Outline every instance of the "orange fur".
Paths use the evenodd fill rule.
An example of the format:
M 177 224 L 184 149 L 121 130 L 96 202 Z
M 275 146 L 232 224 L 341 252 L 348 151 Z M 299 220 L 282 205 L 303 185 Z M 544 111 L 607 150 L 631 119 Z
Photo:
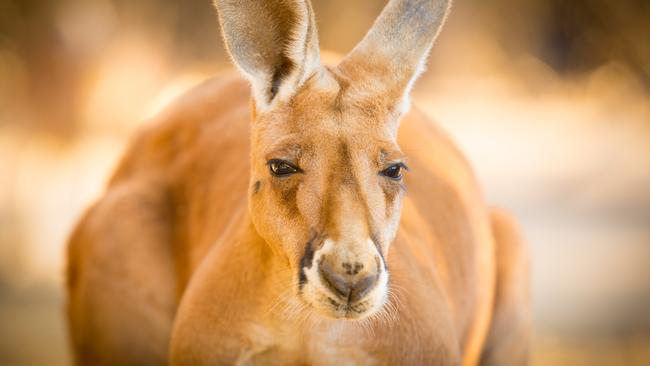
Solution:
M 69 320 L 76 361 L 80 364 L 378 364 L 478 365 L 484 348 L 491 350 L 483 362 L 501 362 L 508 349 L 518 349 L 512 334 L 526 336 L 525 262 L 511 224 L 504 214 L 493 214 L 485 204 L 470 167 L 446 135 L 415 107 L 402 117 L 398 108 L 404 95 L 393 91 L 411 87 L 401 78 L 388 89 L 373 90 L 372 83 L 356 78 L 369 66 L 347 60 L 342 68 L 303 64 L 300 68 L 311 72 L 306 79 L 290 76 L 280 86 L 279 99 L 269 98 L 262 88 L 251 97 L 248 83 L 233 75 L 206 81 L 183 96 L 134 139 L 103 196 L 86 214 L 70 240 L 68 260 Z M 332 306 L 323 294 L 329 292 L 315 276 L 299 282 L 308 248 L 313 243 L 317 257 L 309 267 L 318 277 L 326 266 L 334 278 L 371 279 L 387 270 L 386 298 L 380 281 L 354 306 Z M 297 163 L 303 172 L 279 179 L 269 174 L 268 159 L 281 158 Z M 399 184 L 378 174 L 388 163 L 405 158 L 410 169 L 404 176 L 405 193 Z M 359 273 L 345 275 L 345 257 L 354 259 Z M 430 46 L 417 37 L 425 54 Z M 402 124 L 396 140 L 394 135 L 398 120 Z M 265 76 L 252 85 L 265 85 Z M 297 18 L 313 22 L 313 15 Z

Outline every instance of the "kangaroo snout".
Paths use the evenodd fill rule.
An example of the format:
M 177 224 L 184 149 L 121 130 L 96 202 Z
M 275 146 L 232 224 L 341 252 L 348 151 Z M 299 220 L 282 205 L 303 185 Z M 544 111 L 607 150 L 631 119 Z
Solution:
M 352 262 L 339 260 L 335 257 L 326 257 L 319 263 L 318 272 L 322 283 L 341 301 L 345 303 L 352 304 L 364 298 L 377 284 L 380 272 L 380 266 L 374 264 L 379 262 L 379 258 L 374 258 L 364 264 L 358 261 Z

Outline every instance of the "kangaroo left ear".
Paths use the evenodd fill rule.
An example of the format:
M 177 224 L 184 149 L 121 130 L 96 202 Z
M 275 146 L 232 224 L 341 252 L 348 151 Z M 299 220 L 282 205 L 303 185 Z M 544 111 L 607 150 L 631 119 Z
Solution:
M 263 112 L 277 101 L 290 98 L 295 92 L 320 66 L 319 48 L 313 12 L 309 0 L 215 0 L 226 45 L 234 62 L 252 84 L 253 97 L 258 111 Z
M 362 41 L 349 53 L 337 67 L 343 74 L 347 76 L 371 99 L 385 98 L 389 104 L 388 107 L 402 113 L 409 108 L 409 94 L 413 84 L 423 69 L 428 53 L 444 22 L 451 6 L 451 0 L 391 0 Z

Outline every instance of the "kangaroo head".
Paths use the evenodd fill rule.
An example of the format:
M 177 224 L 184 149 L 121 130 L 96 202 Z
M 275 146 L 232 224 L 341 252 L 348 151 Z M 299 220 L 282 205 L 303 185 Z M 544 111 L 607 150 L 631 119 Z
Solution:
M 386 262 L 387 251 L 396 234 L 404 191 L 402 177 L 406 167 L 405 157 L 397 145 L 396 138 L 399 119 L 408 109 L 408 94 L 449 9 L 448 0 L 415 0 L 391 1 L 361 43 L 335 67 L 321 65 L 317 35 L 312 7 L 308 0 L 217 0 L 216 4 L 226 44 L 234 62 L 251 83 L 253 99 L 252 143 L 249 203 L 250 216 L 256 229 L 277 255 L 286 260 L 293 272 L 295 294 L 306 304 L 327 317 L 355 319 L 367 317 L 382 308 L 388 292 L 389 274 Z

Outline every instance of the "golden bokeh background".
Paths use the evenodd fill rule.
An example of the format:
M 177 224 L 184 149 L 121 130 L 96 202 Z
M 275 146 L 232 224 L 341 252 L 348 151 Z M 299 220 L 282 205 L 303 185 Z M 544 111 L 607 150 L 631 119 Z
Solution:
M 532 365 L 650 365 L 650 2 L 643 0 L 614 1 L 602 0 L 457 0 L 450 18 L 434 48 L 426 72 L 416 86 L 414 101 L 451 133 L 471 161 L 490 202 L 511 209 L 520 220 L 532 252 L 532 286 L 535 326 Z M 98 196 L 130 136 L 166 103 L 191 86 L 230 66 L 221 42 L 217 20 L 209 0 L 0 0 L 0 365 L 62 365 L 70 363 L 63 312 L 63 272 L 65 239 L 84 208 Z M 360 40 L 386 2 L 376 0 L 314 0 L 322 48 L 345 54 Z

